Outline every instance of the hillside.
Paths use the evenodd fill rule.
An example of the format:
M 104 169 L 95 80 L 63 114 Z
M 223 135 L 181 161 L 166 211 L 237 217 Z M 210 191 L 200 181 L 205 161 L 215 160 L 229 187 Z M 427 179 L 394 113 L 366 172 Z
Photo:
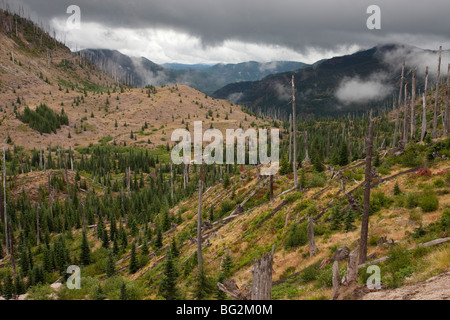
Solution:
M 13 33 L 0 33 L 2 44 L 0 60 L 1 108 L 2 113 L 0 139 L 4 142 L 10 135 L 12 143 L 31 149 L 51 144 L 78 147 L 83 147 L 105 138 L 118 144 L 128 143 L 129 145 L 154 148 L 169 143 L 172 131 L 177 128 L 184 128 L 186 123 L 196 120 L 204 120 L 205 130 L 212 125 L 217 128 L 237 127 L 247 115 L 248 121 L 244 127 L 257 119 L 253 116 L 244 114 L 240 108 L 227 101 L 215 100 L 196 90 L 186 86 L 166 86 L 157 88 L 143 89 L 130 88 L 119 84 L 99 70 L 87 60 L 71 53 L 65 46 L 52 40 L 44 34 L 46 42 L 52 41 L 48 51 L 51 57 L 49 62 L 46 50 L 40 48 L 40 33 L 34 34 L 33 26 L 27 24 L 26 20 L 19 20 L 19 38 Z M 32 109 L 41 104 L 45 104 L 57 113 L 64 110 L 69 120 L 69 126 L 63 126 L 56 134 L 41 134 L 18 119 L 15 114 L 21 114 L 27 106 Z M 135 138 L 130 139 L 131 132 L 137 133 Z
M 272 115 L 274 106 L 284 114 L 289 111 L 291 76 L 295 75 L 295 85 L 297 89 L 297 106 L 300 114 L 321 116 L 334 115 L 345 115 L 349 113 L 361 114 L 369 107 L 378 109 L 392 106 L 392 96 L 396 96 L 401 63 L 405 58 L 407 73 L 412 68 L 418 68 L 418 87 L 423 88 L 424 71 L 426 65 L 430 67 L 430 71 L 434 73 L 434 66 L 437 62 L 437 53 L 409 46 L 391 45 L 383 45 L 349 55 L 323 60 L 294 72 L 288 72 L 269 76 L 259 81 L 237 83 L 228 85 L 212 94 L 215 98 L 229 99 L 236 103 L 244 104 L 251 110 L 260 110 L 265 114 Z M 343 98 L 339 94 L 339 89 L 344 87 L 349 90 L 344 91 Z M 444 60 L 448 62 L 448 52 L 443 52 Z M 349 83 L 354 86 L 344 86 Z

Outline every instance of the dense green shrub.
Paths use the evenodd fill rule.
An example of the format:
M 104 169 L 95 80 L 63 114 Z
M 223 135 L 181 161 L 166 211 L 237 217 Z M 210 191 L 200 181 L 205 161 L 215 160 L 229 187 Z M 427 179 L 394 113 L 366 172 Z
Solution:
M 287 236 L 285 244 L 285 248 L 287 249 L 305 245 L 308 241 L 307 230 L 307 226 L 305 222 L 304 224 L 300 225 L 293 225 Z
M 387 208 L 393 203 L 393 199 L 390 198 L 386 196 L 383 192 L 379 191 L 380 192 L 376 192 L 372 193 L 370 201 L 370 213 L 372 214 L 379 211 L 382 208 Z
M 313 173 L 310 178 L 309 182 L 308 183 L 308 187 L 314 188 L 317 187 L 324 187 L 327 179 L 325 174 L 323 173 Z
M 425 212 L 430 212 L 435 211 L 438 209 L 439 205 L 439 200 L 435 194 L 431 192 L 426 192 L 420 196 L 418 200 L 418 206 Z
M 419 203 L 419 198 L 417 194 L 413 193 L 408 193 L 406 197 L 406 208 L 412 209 L 417 207 Z
M 308 283 L 317 280 L 318 276 L 320 275 L 320 271 L 318 267 L 318 264 L 316 263 L 303 269 L 300 275 L 300 278 L 303 283 Z
M 391 273 L 391 277 L 387 279 L 388 285 L 392 287 L 397 287 L 401 285 L 404 278 L 410 276 L 413 271 L 413 266 L 411 260 L 410 252 L 406 249 L 402 247 L 393 247 L 389 252 L 388 256 L 388 260 L 386 262 L 388 271 Z
M 422 145 L 412 142 L 405 146 L 404 152 L 402 155 L 392 158 L 393 161 L 402 165 L 405 167 L 416 167 L 422 165 L 424 162 L 424 155 L 425 147 Z

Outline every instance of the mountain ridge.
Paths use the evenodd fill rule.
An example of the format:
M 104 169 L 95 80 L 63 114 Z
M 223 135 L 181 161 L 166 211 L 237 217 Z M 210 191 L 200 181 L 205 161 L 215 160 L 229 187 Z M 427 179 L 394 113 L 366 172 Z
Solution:
M 193 87 L 207 94 L 211 94 L 215 91 L 230 83 L 252 80 L 259 80 L 270 74 L 296 70 L 308 65 L 301 62 L 289 61 L 277 61 L 262 63 L 254 61 L 250 61 L 236 64 L 192 65 L 178 64 L 157 64 L 150 60 L 144 57 L 130 57 L 121 53 L 117 50 L 101 49 L 86 49 L 79 52 L 85 57 L 89 59 L 101 69 L 107 72 L 117 79 L 138 87 L 144 87 L 148 85 L 158 86 L 179 84 Z

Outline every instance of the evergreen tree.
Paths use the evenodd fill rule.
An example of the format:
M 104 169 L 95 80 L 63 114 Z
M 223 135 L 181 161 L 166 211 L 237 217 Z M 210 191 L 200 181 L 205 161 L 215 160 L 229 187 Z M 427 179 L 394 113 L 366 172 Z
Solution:
M 216 295 L 215 295 L 217 300 L 225 300 L 227 297 L 225 293 L 217 287 L 216 290 Z M 226 279 L 225 278 L 224 274 L 221 272 L 220 272 L 217 279 L 217 283 L 221 283 L 223 284 Z
M 94 294 L 94 300 L 104 300 L 107 298 L 106 294 L 103 292 L 103 288 L 102 290 L 101 284 L 99 284 Z
M 106 248 L 107 250 L 109 247 L 109 240 L 108 233 L 104 230 L 102 238 L 102 247 Z
M 87 238 L 86 232 L 84 231 L 83 231 L 81 247 L 80 259 L 80 263 L 83 265 L 89 265 L 91 261 L 90 258 L 90 251 L 89 244 Z
M 154 246 L 155 246 L 155 250 L 159 250 L 163 246 L 162 233 L 159 227 L 158 227 L 157 231 L 157 235 Z
M 197 300 L 203 300 L 207 299 L 210 294 L 214 293 L 214 290 L 215 286 L 213 285 L 211 280 L 206 276 L 205 272 L 197 272 L 195 279 L 195 284 L 193 294 L 193 298 Z
M 396 183 L 393 190 L 393 194 L 396 196 L 400 195 L 402 192 L 399 186 L 398 182 L 396 182 Z
M 355 221 L 354 216 L 353 210 L 349 209 L 346 214 L 344 218 L 345 232 L 348 232 L 354 230 L 355 226 L 354 228 L 353 222 Z
M 117 237 L 114 239 L 113 246 L 113 250 L 114 254 L 118 254 L 120 249 L 119 248 Z
M 228 253 L 225 257 L 225 258 L 222 265 L 222 272 L 224 275 L 225 279 L 227 279 L 231 277 L 232 275 L 233 261 L 231 255 Z
M 25 293 L 26 290 L 24 280 L 23 282 L 23 278 L 20 274 L 16 274 L 14 281 L 14 291 L 16 296 L 18 296 Z
M 316 151 L 316 155 L 313 158 L 313 163 L 314 169 L 318 172 L 322 172 L 324 171 L 324 167 L 318 153 L 318 151 Z
M 341 212 L 341 206 L 339 202 L 333 206 L 331 214 L 331 230 L 339 230 L 341 226 L 342 221 Z
M 12 299 L 13 295 L 14 288 L 13 287 L 13 281 L 12 276 L 10 271 L 9 270 L 4 281 L 4 284 L 2 289 L 3 295 L 3 297 L 7 300 L 8 300 Z
M 121 286 L 120 293 L 120 300 L 127 300 L 127 293 L 125 281 L 124 283 L 123 281 Z
M 137 272 L 139 268 L 137 260 L 136 249 L 135 245 L 136 244 L 132 243 L 131 250 L 130 260 L 129 269 L 129 273 L 132 274 L 136 273 Z
M 175 259 L 172 255 L 170 251 L 168 251 L 164 271 L 163 277 L 159 287 L 159 294 L 167 300 L 175 300 L 179 299 L 179 291 L 177 287 L 178 270 L 175 265 Z
M 179 254 L 179 252 L 176 242 L 175 238 L 173 238 L 171 244 L 170 253 L 174 258 L 178 258 Z
M 144 240 L 141 248 L 141 254 L 147 256 L 149 253 L 149 249 L 147 243 L 147 242 L 148 241 Z
M 115 273 L 115 258 L 114 253 L 112 249 L 111 249 L 108 251 L 108 255 L 106 269 L 106 275 L 108 278 L 114 275 Z
M 338 163 L 338 165 L 343 166 L 347 165 L 349 162 L 348 147 L 346 143 L 343 143 L 339 152 Z

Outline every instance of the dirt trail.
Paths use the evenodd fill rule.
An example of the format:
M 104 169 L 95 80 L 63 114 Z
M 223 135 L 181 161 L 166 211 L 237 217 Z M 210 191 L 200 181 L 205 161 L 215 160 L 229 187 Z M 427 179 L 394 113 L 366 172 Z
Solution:
M 362 298 L 362 300 L 446 300 L 450 299 L 450 270 L 447 270 L 446 272 L 414 285 L 406 286 L 396 289 L 388 290 L 384 290 L 377 292 L 369 293 Z

